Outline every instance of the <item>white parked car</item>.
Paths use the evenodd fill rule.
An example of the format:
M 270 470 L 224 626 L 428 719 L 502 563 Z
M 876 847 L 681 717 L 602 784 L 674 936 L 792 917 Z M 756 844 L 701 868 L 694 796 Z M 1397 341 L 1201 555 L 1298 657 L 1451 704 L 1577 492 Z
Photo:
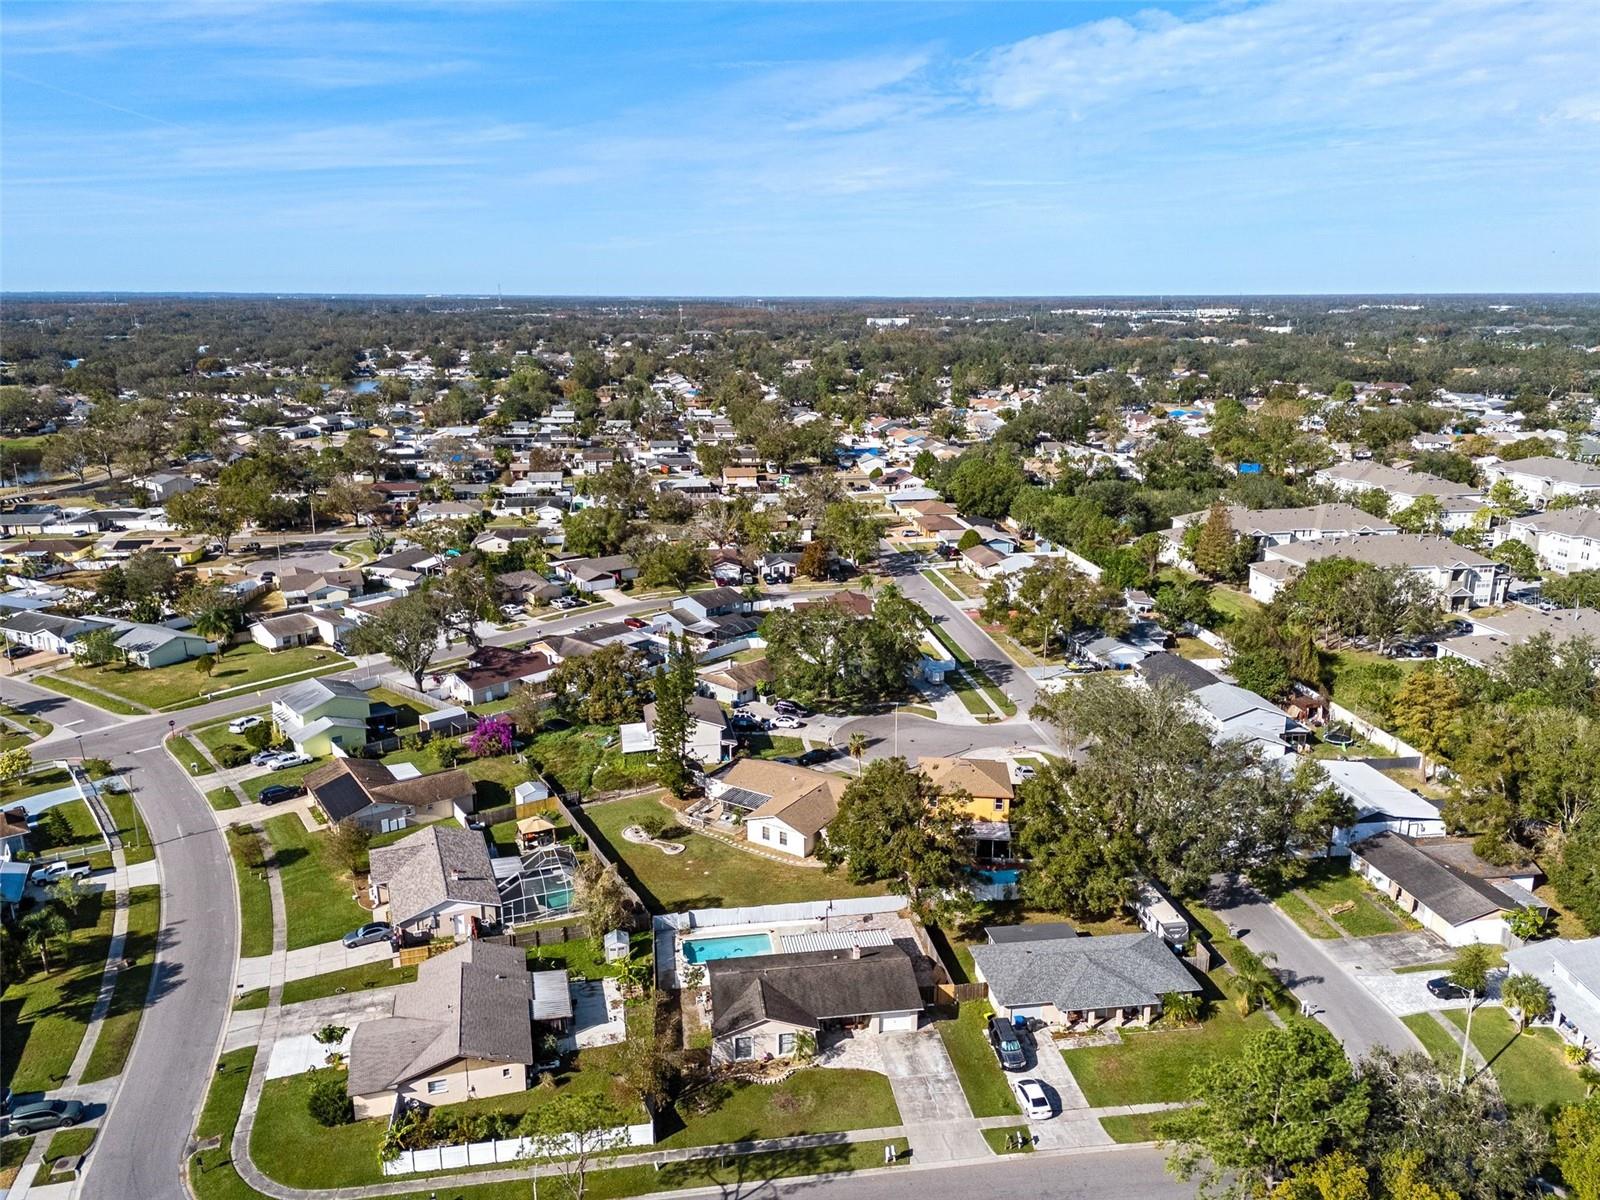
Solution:
M 228 732 L 235 734 L 240 734 L 250 729 L 264 724 L 263 718 L 257 715 L 250 715 L 238 718 L 228 724 Z
M 782 729 L 791 730 L 803 728 L 803 722 L 799 719 L 791 716 L 779 715 L 770 719 L 770 727 L 774 729 Z
M 1013 1089 L 1024 1116 L 1030 1120 L 1048 1120 L 1054 1115 L 1053 1106 L 1042 1082 L 1032 1077 L 1013 1081 Z
M 314 761 L 313 756 L 300 752 L 285 752 L 275 756 L 267 765 L 274 771 L 310 764 Z
M 31 881 L 39 885 L 47 885 L 65 877 L 81 880 L 87 878 L 92 872 L 92 868 L 85 864 L 70 865 L 64 861 L 58 860 L 35 868 L 30 873 Z
M 1017 781 L 1026 781 L 1034 778 L 1036 774 L 1035 768 L 1029 765 L 1023 764 L 1015 764 L 1015 773 Z

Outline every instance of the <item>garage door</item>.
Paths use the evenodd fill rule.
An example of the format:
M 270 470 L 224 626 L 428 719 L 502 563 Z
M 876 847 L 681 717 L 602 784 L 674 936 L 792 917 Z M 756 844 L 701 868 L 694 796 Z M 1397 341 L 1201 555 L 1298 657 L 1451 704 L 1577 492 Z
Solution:
M 1016 1007 L 1008 1010 L 1012 1017 L 1045 1019 L 1045 1006 L 1033 1006 L 1031 1007 Z
M 878 1033 L 915 1031 L 918 1027 L 919 1016 L 915 1012 L 901 1015 L 883 1016 L 878 1019 Z

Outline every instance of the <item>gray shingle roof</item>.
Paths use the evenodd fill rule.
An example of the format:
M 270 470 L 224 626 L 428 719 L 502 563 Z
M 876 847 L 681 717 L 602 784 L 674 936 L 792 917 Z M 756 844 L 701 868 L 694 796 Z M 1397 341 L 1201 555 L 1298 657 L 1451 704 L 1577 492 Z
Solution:
M 533 1057 L 531 1022 L 533 991 L 524 951 L 516 947 L 471 941 L 419 964 L 417 981 L 397 989 L 393 1017 L 360 1023 L 352 1042 L 347 1088 L 353 1096 L 382 1091 L 465 1057 L 495 1062 L 531 1064 Z
M 1457 925 L 1517 907 L 1511 898 L 1490 884 L 1440 862 L 1426 854 L 1408 839 L 1396 833 L 1386 831 L 1355 844 L 1351 850 L 1450 925 Z
M 858 953 L 849 949 L 755 956 L 709 963 L 714 1036 L 722 1037 L 771 1019 L 806 1028 L 818 1028 L 824 1019 L 921 1010 L 923 1002 L 912 959 L 899 945 L 864 947 Z
M 972 957 L 996 1001 L 1007 1008 L 1051 1004 L 1063 1012 L 1152 1005 L 1168 992 L 1198 992 L 1202 988 L 1191 972 L 1163 941 L 1151 933 L 1131 933 L 1085 938 L 1038 940 L 972 947 Z
M 399 924 L 446 901 L 498 906 L 500 898 L 482 833 L 442 823 L 429 825 L 391 845 L 372 849 L 370 853 L 370 879 L 388 889 L 391 921 Z

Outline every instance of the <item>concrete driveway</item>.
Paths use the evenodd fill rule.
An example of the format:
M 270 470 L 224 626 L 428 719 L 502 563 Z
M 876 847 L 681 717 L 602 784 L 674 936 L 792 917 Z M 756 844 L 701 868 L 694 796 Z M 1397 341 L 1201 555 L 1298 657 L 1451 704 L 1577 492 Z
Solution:
M 930 1027 L 914 1033 L 886 1034 L 877 1037 L 879 1051 L 911 1146 L 913 1162 L 919 1164 L 987 1156 L 987 1145 L 975 1122 L 951 1060 L 938 1033 Z
M 1401 974 L 1369 972 L 1357 976 L 1365 987 L 1396 1015 L 1406 1016 L 1425 1012 L 1467 1008 L 1467 999 L 1440 999 L 1427 990 L 1428 982 L 1447 973 L 1448 968 L 1441 967 L 1438 971 L 1432 971 Z M 1498 970 L 1490 973 L 1488 999 L 1498 1000 L 1500 986 L 1505 974 L 1504 970 Z
M 342 941 L 336 940 L 286 952 L 284 977 L 286 981 L 306 978 L 352 967 L 387 962 L 394 953 L 387 940 L 351 949 L 344 948 Z M 241 991 L 268 986 L 271 955 L 240 959 L 237 983 Z

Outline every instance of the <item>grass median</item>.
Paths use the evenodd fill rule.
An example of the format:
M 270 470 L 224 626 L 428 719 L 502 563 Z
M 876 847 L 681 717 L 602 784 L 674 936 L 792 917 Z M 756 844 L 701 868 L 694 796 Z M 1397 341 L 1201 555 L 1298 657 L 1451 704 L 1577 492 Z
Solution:
M 263 836 L 252 826 L 233 826 L 226 835 L 234 865 L 239 895 L 240 929 L 240 957 L 255 957 L 272 953 L 273 927 L 270 889 L 266 874 L 270 848 Z
M 154 971 L 160 925 L 160 887 L 153 885 L 134 888 L 128 893 L 127 925 L 122 956 L 131 965 L 117 974 L 110 1004 L 80 1082 L 87 1083 L 119 1075 L 125 1066 L 133 1045 L 146 1004 Z

